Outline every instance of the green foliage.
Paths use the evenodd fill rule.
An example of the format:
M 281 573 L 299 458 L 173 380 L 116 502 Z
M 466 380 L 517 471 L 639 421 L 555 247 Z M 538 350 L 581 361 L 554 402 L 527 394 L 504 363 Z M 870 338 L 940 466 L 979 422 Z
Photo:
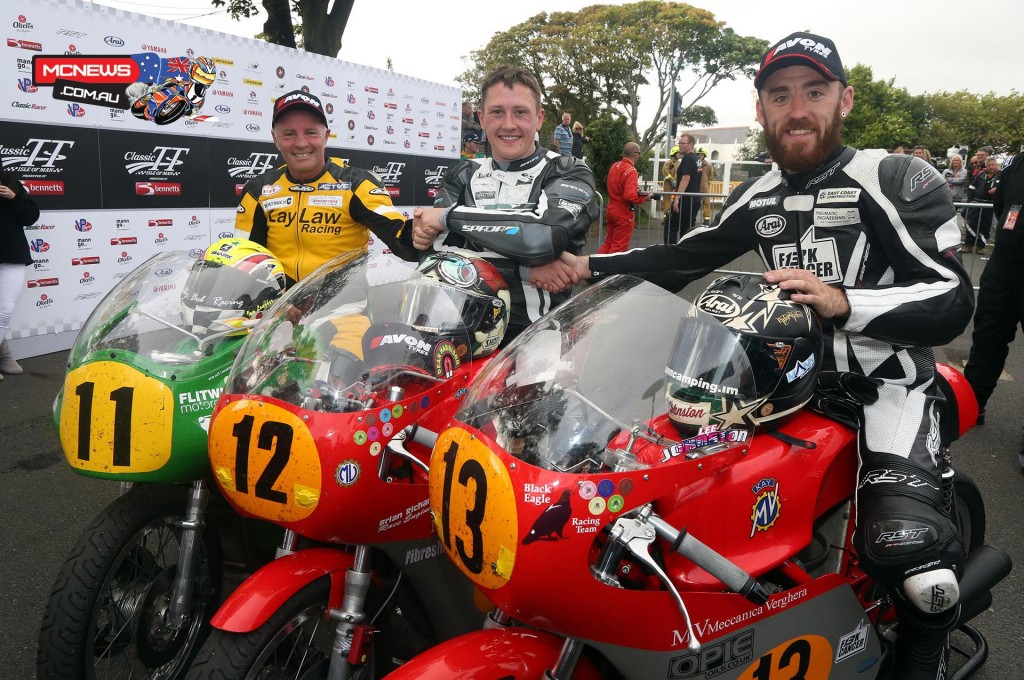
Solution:
M 587 147 L 587 156 L 588 162 L 595 175 L 597 187 L 602 193 L 607 193 L 606 182 L 608 172 L 612 164 L 622 158 L 623 147 L 630 141 L 630 133 L 626 121 L 620 116 L 615 116 L 604 114 L 592 122 L 588 128 L 588 133 L 591 140 Z
M 355 0 L 283 0 L 262 0 L 261 4 L 267 15 L 263 31 L 255 37 L 271 43 L 332 57 L 336 57 L 341 47 L 341 40 Z M 215 7 L 226 7 L 229 15 L 236 20 L 257 16 L 261 13 L 255 0 L 210 0 Z
M 491 69 L 504 64 L 521 65 L 533 71 L 542 81 L 542 97 L 546 111 L 545 131 L 557 123 L 563 110 L 571 112 L 574 119 L 585 123 L 609 112 L 623 117 L 633 138 L 647 151 L 664 137 L 664 117 L 672 81 L 677 79 L 684 110 L 691 110 L 695 122 L 709 120 L 707 107 L 694 106 L 720 82 L 754 74 L 767 42 L 758 38 L 739 36 L 716 20 L 710 12 L 681 3 L 646 0 L 623 5 L 594 5 L 575 12 L 542 13 L 493 36 L 485 48 L 471 52 L 470 61 L 474 65 L 457 79 L 467 87 L 474 88 Z M 640 87 L 655 84 L 659 99 L 651 121 L 644 127 L 639 119 Z
M 736 152 L 736 160 L 756 160 L 758 155 L 767 150 L 763 128 L 757 127 L 752 127 L 749 132 L 747 138 L 744 143 Z
M 848 81 L 855 91 L 854 106 L 843 125 L 843 142 L 858 148 L 881 148 L 890 149 L 897 145 L 913 146 L 919 138 L 919 131 L 925 120 L 925 107 L 923 97 L 910 95 L 905 89 L 896 87 L 893 79 L 887 81 L 874 81 L 871 69 L 858 63 L 848 71 Z

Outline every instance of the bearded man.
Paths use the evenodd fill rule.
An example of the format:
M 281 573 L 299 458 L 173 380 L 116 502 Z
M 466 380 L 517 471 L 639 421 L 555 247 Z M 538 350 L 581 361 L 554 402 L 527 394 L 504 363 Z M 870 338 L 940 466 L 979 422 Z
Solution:
M 733 191 L 712 225 L 691 229 L 675 245 L 658 245 L 627 253 L 575 258 L 563 255 L 581 277 L 634 272 L 676 290 L 753 249 L 767 267 L 764 279 L 790 295 L 790 300 L 812 306 L 824 322 L 824 371 L 866 375 L 879 385 L 877 402 L 859 406 L 859 478 L 856 545 L 861 568 L 889 591 L 899 617 L 894 676 L 906 680 L 940 680 L 946 677 L 949 629 L 955 624 L 964 547 L 943 503 L 941 477 L 945 467 L 940 429 L 944 406 L 936 385 L 933 346 L 945 344 L 963 333 L 973 311 L 973 288 L 960 259 L 960 235 L 950 193 L 936 169 L 917 157 L 853 149 L 840 143 L 840 126 L 855 102 L 834 42 L 824 37 L 799 31 L 773 45 L 763 57 L 755 80 L 758 120 L 764 128 L 767 148 L 780 169 L 746 182 Z M 911 541 L 897 540 L 905 531 L 918 537 Z

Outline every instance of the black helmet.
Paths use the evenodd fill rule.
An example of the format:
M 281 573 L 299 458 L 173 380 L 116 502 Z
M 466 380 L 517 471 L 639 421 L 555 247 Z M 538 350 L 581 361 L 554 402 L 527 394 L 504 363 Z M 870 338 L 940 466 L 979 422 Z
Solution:
M 714 429 L 770 429 L 779 425 L 808 402 L 814 394 L 823 354 L 821 321 L 810 306 L 790 301 L 785 293 L 757 276 L 731 275 L 715 279 L 696 300 L 690 317 L 683 319 L 673 356 L 667 369 L 669 416 L 682 434 L 689 436 L 710 425 Z

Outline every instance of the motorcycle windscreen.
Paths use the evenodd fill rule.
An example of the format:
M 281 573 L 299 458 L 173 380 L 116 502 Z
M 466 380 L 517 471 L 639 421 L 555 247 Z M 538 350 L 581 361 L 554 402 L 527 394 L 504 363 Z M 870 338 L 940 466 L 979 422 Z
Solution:
M 97 306 L 83 326 L 69 356 L 69 368 L 73 370 L 98 352 L 106 350 L 121 350 L 135 353 L 151 361 L 166 365 L 194 364 L 212 353 L 225 337 L 211 338 L 208 343 L 195 334 L 183 315 L 182 295 L 196 259 L 186 251 L 169 251 L 152 257 L 129 274 L 110 291 Z
M 269 396 L 305 408 L 329 412 L 346 412 L 367 409 L 369 404 L 412 396 L 448 379 L 458 367 L 470 361 L 469 333 L 461 322 L 461 303 L 455 290 L 426 291 L 439 286 L 411 270 L 407 280 L 372 284 L 368 271 L 372 263 L 365 250 L 338 256 L 298 283 L 255 325 L 235 361 L 228 384 L 230 393 Z
M 685 380 L 695 388 L 743 399 L 756 392 L 756 383 L 743 345 L 729 330 L 672 293 L 634 277 L 615 276 L 585 291 L 528 328 L 478 374 L 456 418 L 492 436 L 503 449 L 527 463 L 550 470 L 580 474 L 641 468 L 647 464 L 635 452 L 630 435 L 663 448 L 683 439 L 675 430 L 663 428 L 670 408 L 669 387 Z

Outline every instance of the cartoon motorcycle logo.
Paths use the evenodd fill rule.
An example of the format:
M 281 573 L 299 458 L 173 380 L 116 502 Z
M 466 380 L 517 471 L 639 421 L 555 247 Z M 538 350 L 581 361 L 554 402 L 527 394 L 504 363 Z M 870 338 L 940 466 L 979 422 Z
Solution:
M 166 125 L 174 122 L 183 116 L 192 117 L 198 115 L 203 105 L 208 87 L 213 83 L 216 76 L 216 68 L 214 62 L 209 57 L 200 57 L 192 61 L 186 76 L 170 77 L 158 84 L 133 83 L 126 91 L 132 103 L 130 110 L 134 116 L 142 120 L 149 120 L 158 125 Z

